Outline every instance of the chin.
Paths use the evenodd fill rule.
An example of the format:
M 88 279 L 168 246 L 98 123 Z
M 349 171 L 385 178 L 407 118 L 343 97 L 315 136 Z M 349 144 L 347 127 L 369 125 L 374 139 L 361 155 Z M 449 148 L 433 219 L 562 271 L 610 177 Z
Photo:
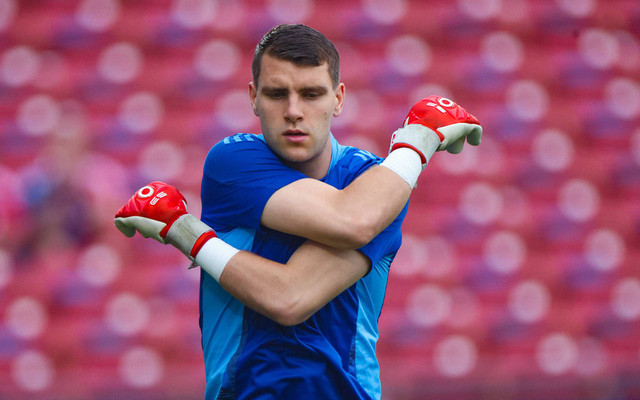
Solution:
M 313 158 L 306 153 L 302 154 L 298 152 L 293 153 L 291 152 L 287 152 L 283 155 L 281 155 L 281 158 L 285 161 L 291 163 L 303 163 L 308 161 L 312 159 Z

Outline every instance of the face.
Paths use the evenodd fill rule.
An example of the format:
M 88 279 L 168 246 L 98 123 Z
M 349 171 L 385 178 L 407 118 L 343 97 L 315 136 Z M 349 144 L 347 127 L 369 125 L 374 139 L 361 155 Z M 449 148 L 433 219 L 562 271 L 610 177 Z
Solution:
M 323 178 L 327 171 L 331 160 L 330 127 L 332 118 L 341 114 L 344 97 L 344 84 L 340 83 L 334 90 L 326 63 L 319 66 L 300 66 L 265 54 L 262 59 L 259 82 L 250 82 L 249 87 L 250 100 L 254 113 L 259 117 L 263 135 L 270 148 L 288 165 L 314 178 Z

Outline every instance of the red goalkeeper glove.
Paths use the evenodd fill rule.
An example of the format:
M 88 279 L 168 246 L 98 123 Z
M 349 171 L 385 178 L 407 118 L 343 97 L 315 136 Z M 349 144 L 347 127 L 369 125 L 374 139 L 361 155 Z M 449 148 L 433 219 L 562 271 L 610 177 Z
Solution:
M 390 152 L 398 148 L 405 147 L 411 148 L 419 153 L 424 166 L 435 151 L 446 150 L 454 155 L 462 150 L 465 140 L 470 144 L 476 146 L 480 144 L 482 133 L 482 128 L 478 120 L 455 102 L 440 96 L 433 95 L 425 98 L 413 105 L 404 122 L 404 127 L 395 132 L 391 141 Z M 438 147 L 433 151 L 434 133 L 438 139 Z M 420 125 L 429 129 L 427 130 L 417 128 L 412 125 Z
M 183 195 L 174 187 L 163 182 L 155 181 L 138 190 L 122 208 L 115 215 L 115 226 L 128 237 L 134 236 L 136 231 L 140 232 L 145 237 L 150 237 L 164 244 L 171 244 L 180 250 L 193 261 L 198 252 L 208 240 L 217 236 L 211 228 L 195 217 L 187 212 L 187 203 Z

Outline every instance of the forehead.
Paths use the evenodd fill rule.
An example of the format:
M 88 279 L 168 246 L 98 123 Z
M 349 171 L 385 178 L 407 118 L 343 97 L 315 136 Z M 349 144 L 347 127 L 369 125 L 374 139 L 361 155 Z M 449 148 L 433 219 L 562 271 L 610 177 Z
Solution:
M 258 86 L 273 86 L 277 87 L 302 86 L 331 86 L 331 81 L 328 64 L 326 62 L 318 66 L 297 65 L 292 62 L 284 60 L 265 54 L 262 59 Z

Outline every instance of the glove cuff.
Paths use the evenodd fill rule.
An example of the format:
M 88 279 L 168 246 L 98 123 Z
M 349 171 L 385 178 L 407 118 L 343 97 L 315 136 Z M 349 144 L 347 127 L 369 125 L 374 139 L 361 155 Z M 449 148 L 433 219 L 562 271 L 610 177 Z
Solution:
M 440 145 L 441 141 L 437 133 L 433 130 L 423 125 L 417 124 L 410 124 L 395 131 L 392 137 L 390 149 L 390 153 L 399 148 L 409 148 L 417 152 L 420 156 L 422 164 L 422 168 L 426 167 L 428 162 Z
M 195 256 L 204 243 L 213 237 L 216 237 L 215 232 L 207 225 L 194 216 L 187 213 L 178 218 L 171 226 L 166 235 L 166 242 L 171 244 L 192 260 L 194 260 Z

